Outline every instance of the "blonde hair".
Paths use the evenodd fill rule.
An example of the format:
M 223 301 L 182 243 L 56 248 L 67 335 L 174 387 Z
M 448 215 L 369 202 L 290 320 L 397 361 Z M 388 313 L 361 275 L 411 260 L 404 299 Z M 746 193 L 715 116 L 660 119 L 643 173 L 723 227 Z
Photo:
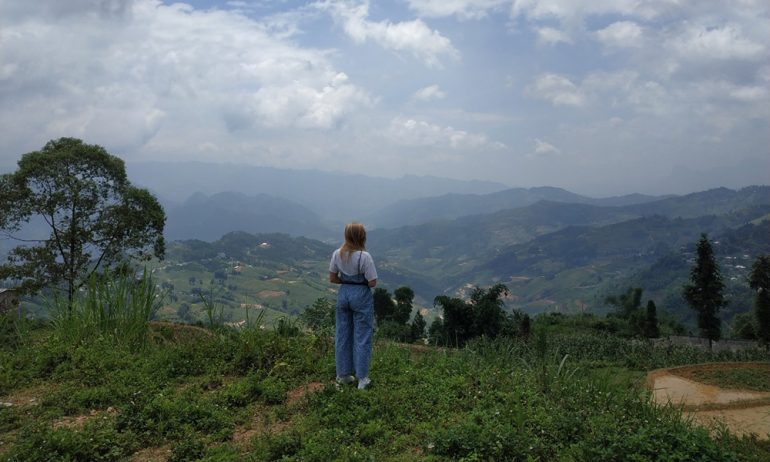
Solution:
M 365 250 L 366 236 L 366 231 L 363 224 L 354 222 L 346 225 L 344 231 L 344 242 L 340 249 L 340 254 L 344 260 L 348 261 L 353 252 Z

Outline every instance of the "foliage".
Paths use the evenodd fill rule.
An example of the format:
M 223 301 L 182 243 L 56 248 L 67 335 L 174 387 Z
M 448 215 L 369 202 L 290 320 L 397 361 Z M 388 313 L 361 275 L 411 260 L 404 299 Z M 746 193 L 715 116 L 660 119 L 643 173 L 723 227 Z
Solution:
M 314 301 L 312 305 L 306 307 L 300 316 L 300 318 L 308 328 L 314 331 L 330 335 L 333 333 L 336 319 L 335 305 L 328 298 L 319 298 Z
M 68 344 L 74 346 L 99 340 L 109 340 L 113 345 L 138 350 L 146 346 L 149 322 L 162 303 L 162 296 L 158 294 L 155 283 L 149 272 L 145 271 L 141 279 L 137 280 L 130 276 L 124 276 L 113 279 L 92 274 L 86 284 L 85 291 L 70 302 L 59 297 L 53 299 L 50 309 L 53 314 L 52 323 L 57 337 Z
M 394 297 L 396 301 L 396 306 L 392 316 L 392 320 L 401 325 L 404 325 L 408 323 L 411 316 L 412 308 L 413 308 L 414 292 L 410 287 L 398 287 L 394 292 Z
M 720 369 L 708 368 L 693 371 L 692 375 L 697 381 L 718 386 L 724 388 L 748 390 L 763 392 L 770 392 L 770 365 L 763 366 L 740 368 L 724 368 Z
M 711 244 L 706 235 L 702 234 L 697 246 L 697 254 L 696 261 L 690 272 L 690 284 L 686 284 L 683 288 L 683 296 L 691 308 L 698 313 L 698 326 L 703 336 L 708 338 L 710 347 L 712 342 L 721 338 L 721 322 L 719 316 L 719 310 L 728 304 L 723 295 L 724 286 L 718 265 L 715 260 Z
M 18 171 L 0 176 L 0 228 L 14 233 L 32 219 L 44 222 L 51 231 L 49 238 L 38 241 L 38 245 L 21 245 L 10 252 L 8 263 L 0 267 L 0 279 L 11 278 L 23 281 L 20 288 L 28 292 L 36 292 L 43 287 L 65 284 L 69 301 L 74 299 L 76 291 L 87 283 L 89 277 L 100 269 L 117 263 L 131 256 L 148 259 L 151 255 L 163 257 L 165 250 L 163 235 L 165 215 L 156 198 L 147 190 L 133 187 L 127 178 L 123 161 L 107 152 L 100 146 L 86 144 L 75 138 L 62 138 L 48 142 L 41 150 L 25 154 L 19 162 Z
M 171 447 L 171 460 L 528 460 L 658 460 L 663 453 L 682 460 L 761 460 L 770 456 L 770 450 L 749 439 L 741 440 L 726 434 L 715 438 L 682 418 L 677 408 L 652 406 L 637 386 L 647 369 L 703 361 L 769 359 L 765 350 L 737 353 L 716 353 L 684 347 L 671 348 L 610 335 L 545 333 L 543 342 L 483 337 L 468 341 L 465 348 L 456 350 L 430 349 L 419 353 L 389 344 L 376 344 L 371 368 L 378 385 L 364 392 L 351 388 L 335 389 L 333 350 L 322 350 L 319 335 L 283 336 L 271 329 L 209 330 L 188 326 L 177 326 L 190 337 L 178 336 L 138 352 L 107 347 L 105 342 L 85 343 L 73 348 L 45 330 L 32 332 L 46 341 L 28 342 L 12 353 L 0 351 L 0 376 L 3 395 L 40 389 L 40 405 L 0 410 L 0 426 L 6 433 L 3 461 L 77 460 L 123 460 L 142 447 Z M 66 416 L 86 416 L 85 428 L 54 428 Z M 308 383 L 326 384 L 295 402 L 288 398 Z M 251 425 L 259 426 L 249 441 L 233 442 L 234 436 Z M 91 410 L 115 409 L 113 416 L 101 410 L 92 416 Z
M 415 314 L 412 323 L 410 324 L 410 328 L 412 341 L 415 341 L 424 337 L 425 334 L 426 322 L 419 310 Z
M 732 325 L 732 332 L 733 336 L 739 339 L 754 340 L 757 338 L 757 326 L 756 317 L 754 312 L 748 312 L 744 313 L 740 313 L 734 317 Z
M 463 346 L 470 339 L 481 336 L 493 338 L 505 330 L 505 324 L 513 321 L 503 312 L 503 303 L 502 296 L 509 293 L 507 287 L 503 284 L 497 284 L 487 289 L 475 288 L 471 291 L 470 300 L 466 302 L 459 298 L 451 298 L 447 296 L 437 296 L 434 301 L 434 306 L 442 307 L 443 313 L 443 321 L 434 323 L 431 327 L 432 340 L 445 345 Z
M 766 255 L 762 255 L 757 258 L 753 265 L 749 278 L 749 286 L 756 291 L 754 306 L 754 313 L 756 321 L 757 332 L 757 337 L 766 345 L 770 348 L 770 256 Z
M 387 289 L 378 287 L 373 290 L 374 313 L 376 322 L 378 325 L 387 319 L 392 317 L 396 305 Z
M 644 322 L 644 336 L 647 338 L 658 338 L 660 334 L 659 326 L 657 316 L 657 308 L 653 300 L 649 300 L 647 304 L 646 311 L 646 316 Z

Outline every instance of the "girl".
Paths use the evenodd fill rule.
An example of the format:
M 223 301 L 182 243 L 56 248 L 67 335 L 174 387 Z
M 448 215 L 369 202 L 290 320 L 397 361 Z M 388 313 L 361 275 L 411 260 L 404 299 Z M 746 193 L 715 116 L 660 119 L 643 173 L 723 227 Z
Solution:
M 365 251 L 366 233 L 364 226 L 358 223 L 349 223 L 344 228 L 344 244 L 332 254 L 329 270 L 329 282 L 341 285 L 338 294 L 336 309 L 336 326 L 335 345 L 336 373 L 338 383 L 351 384 L 357 379 L 359 389 L 365 389 L 371 382 L 368 376 L 372 347 L 374 315 L 373 298 L 371 288 L 376 286 L 377 274 L 373 260 L 369 253 Z

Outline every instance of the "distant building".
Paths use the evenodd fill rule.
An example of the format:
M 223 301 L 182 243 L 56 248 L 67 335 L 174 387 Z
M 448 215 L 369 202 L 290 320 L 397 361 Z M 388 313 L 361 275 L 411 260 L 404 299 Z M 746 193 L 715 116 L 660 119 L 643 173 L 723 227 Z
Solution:
M 20 297 L 18 292 L 14 289 L 0 288 L 0 313 L 4 313 L 9 312 L 18 308 L 20 301 Z

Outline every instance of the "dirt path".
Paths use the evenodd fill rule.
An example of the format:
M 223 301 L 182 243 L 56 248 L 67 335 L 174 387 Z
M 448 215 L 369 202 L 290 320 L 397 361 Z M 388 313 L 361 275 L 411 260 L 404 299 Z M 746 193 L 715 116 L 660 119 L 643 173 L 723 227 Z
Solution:
M 711 428 L 723 424 L 733 433 L 737 435 L 755 434 L 761 439 L 770 439 L 770 392 L 761 392 L 733 389 L 726 389 L 698 382 L 692 379 L 692 371 L 701 368 L 735 368 L 756 367 L 767 367 L 767 363 L 713 363 L 704 365 L 697 365 L 652 371 L 648 375 L 647 381 L 656 402 L 660 404 L 672 404 L 681 406 L 685 414 L 692 417 L 701 424 Z

